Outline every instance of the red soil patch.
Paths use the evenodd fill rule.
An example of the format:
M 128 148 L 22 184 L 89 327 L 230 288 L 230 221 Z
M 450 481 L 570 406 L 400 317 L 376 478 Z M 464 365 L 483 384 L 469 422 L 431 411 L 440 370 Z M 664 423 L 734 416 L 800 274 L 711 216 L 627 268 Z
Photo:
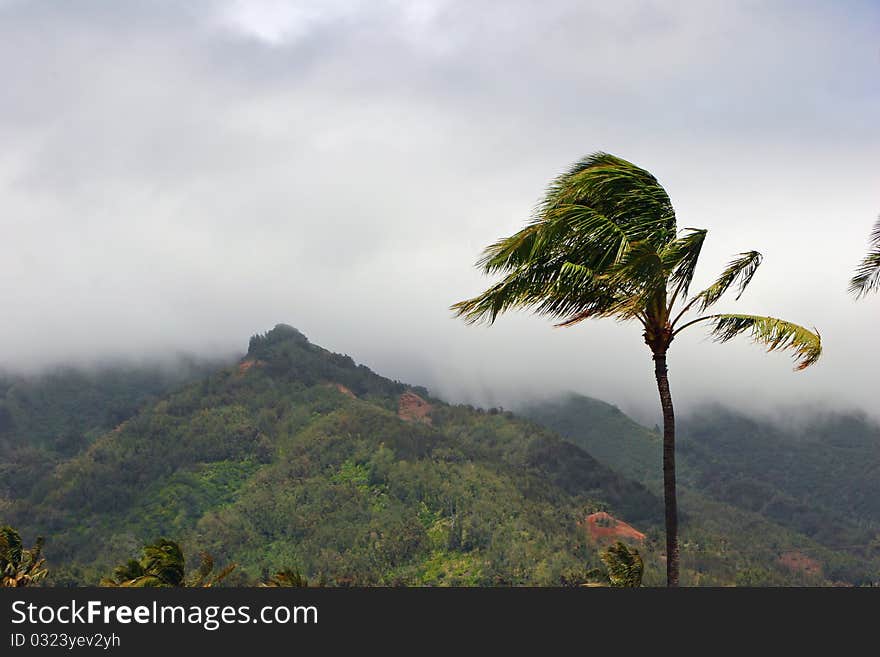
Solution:
M 641 542 L 645 540 L 646 536 L 625 522 L 617 519 L 605 512 L 597 512 L 586 517 L 584 521 L 578 522 L 581 526 L 585 525 L 590 538 L 597 543 L 611 543 L 619 540 Z
M 240 363 L 238 370 L 240 376 L 244 374 L 253 367 L 259 367 L 265 364 L 263 361 L 255 360 L 245 360 Z
M 789 551 L 782 554 L 779 558 L 779 563 L 785 567 L 792 571 L 802 572 L 809 575 L 822 576 L 822 567 L 820 563 L 814 559 L 798 551 Z
M 433 410 L 433 406 L 416 394 L 411 392 L 404 392 L 399 399 L 398 416 L 403 420 L 424 422 L 426 424 L 433 424 L 429 414 Z
M 338 383 L 327 383 L 327 387 L 332 387 L 336 389 L 341 393 L 351 398 L 356 399 L 357 397 L 351 390 L 342 384 Z

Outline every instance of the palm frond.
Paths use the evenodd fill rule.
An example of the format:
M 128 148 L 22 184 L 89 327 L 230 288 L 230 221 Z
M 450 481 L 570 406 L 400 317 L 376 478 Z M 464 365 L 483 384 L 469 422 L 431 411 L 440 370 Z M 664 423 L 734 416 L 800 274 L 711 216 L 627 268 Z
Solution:
M 140 562 L 145 574 L 153 576 L 171 586 L 180 586 L 184 584 L 185 560 L 181 548 L 176 542 L 163 538 L 143 548 L 143 557 Z
M 23 551 L 23 542 L 18 531 L 10 526 L 2 526 L 0 529 L 0 567 L 5 568 L 9 564 L 17 568 L 22 561 Z
M 46 575 L 48 571 L 44 568 L 45 560 L 42 556 L 43 538 L 37 538 L 34 548 L 24 548 L 23 542 L 18 531 L 11 526 L 1 526 L 0 531 L 0 587 L 7 588 L 17 588 L 37 585 Z
M 661 254 L 662 259 L 666 268 L 671 271 L 670 281 L 678 294 L 686 298 L 708 230 L 688 228 L 685 234 L 666 245 Z
M 594 269 L 601 268 L 618 260 L 631 241 L 639 238 L 638 234 L 630 234 L 614 221 L 589 206 L 569 204 L 564 204 L 549 209 L 529 225 L 508 238 L 504 238 L 486 248 L 476 266 L 488 274 L 507 271 L 537 260 L 545 260 L 562 256 L 570 260 L 575 260 Z
M 300 588 L 305 588 L 309 586 L 308 580 L 302 574 L 298 569 L 292 569 L 288 568 L 278 572 L 274 575 L 266 579 L 257 586 L 263 587 L 277 587 Z
M 187 585 L 191 587 L 200 587 L 206 584 L 214 568 L 214 561 L 212 556 L 206 550 L 199 553 L 199 567 L 188 581 Z
M 745 332 L 749 332 L 753 341 L 767 347 L 767 351 L 786 350 L 792 351 L 795 362 L 795 370 L 802 370 L 816 362 L 822 354 L 821 337 L 817 331 L 811 331 L 799 325 L 773 317 L 739 314 L 719 314 L 706 317 L 713 322 L 712 334 L 717 342 L 726 342 Z
M 454 304 L 451 309 L 469 324 L 484 322 L 492 324 L 499 314 L 514 308 L 535 308 L 537 313 L 559 318 L 567 317 L 575 313 L 588 310 L 593 313 L 605 314 L 620 301 L 596 274 L 585 266 L 565 261 L 554 261 L 546 263 L 534 263 L 521 266 L 477 297 Z
M 705 310 L 719 300 L 733 284 L 738 283 L 738 293 L 736 299 L 738 300 L 752 279 L 762 261 L 762 255 L 755 250 L 738 254 L 738 257 L 731 261 L 716 281 L 710 286 L 698 294 L 695 298 L 699 303 L 701 310 Z
M 859 298 L 871 292 L 880 290 L 880 219 L 879 217 L 872 230 L 869 240 L 869 251 L 859 265 L 853 277 L 850 281 L 849 292 Z
M 528 260 L 533 252 L 536 236 L 541 227 L 539 223 L 532 223 L 509 237 L 500 239 L 486 248 L 475 265 L 487 274 L 509 270 L 520 266 Z
M 237 567 L 237 563 L 231 563 L 225 567 L 217 574 L 214 577 L 202 584 L 203 587 L 212 587 L 218 584 L 226 578 Z

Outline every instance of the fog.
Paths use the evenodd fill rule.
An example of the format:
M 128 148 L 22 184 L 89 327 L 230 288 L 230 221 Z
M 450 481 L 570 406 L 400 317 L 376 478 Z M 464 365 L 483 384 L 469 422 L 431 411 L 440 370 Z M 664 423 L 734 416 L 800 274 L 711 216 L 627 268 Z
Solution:
M 285 321 L 318 344 L 350 355 L 386 376 L 425 385 L 444 399 L 494 405 L 571 390 L 608 400 L 650 422 L 657 404 L 650 355 L 636 326 L 601 320 L 562 330 L 526 313 L 503 316 L 493 327 L 470 327 L 453 318 L 448 307 L 491 283 L 472 266 L 484 245 L 523 226 L 549 179 L 582 156 L 598 149 L 620 155 L 654 172 L 673 199 L 680 225 L 710 229 L 696 284 L 708 283 L 734 253 L 757 248 L 766 259 L 744 297 L 719 309 L 776 315 L 821 330 L 826 351 L 818 366 L 793 374 L 788 355 L 766 354 L 744 338 L 717 346 L 696 329 L 677 338 L 670 352 L 670 377 L 679 407 L 716 400 L 759 411 L 802 404 L 860 408 L 878 415 L 876 322 L 880 316 L 880 295 L 856 303 L 845 291 L 879 209 L 880 7 L 874 2 L 326 2 L 55 2 L 0 0 L 0 235 L 0 368 L 34 372 L 58 362 L 86 364 L 117 358 L 139 360 L 183 352 L 206 356 L 244 351 L 249 336 Z

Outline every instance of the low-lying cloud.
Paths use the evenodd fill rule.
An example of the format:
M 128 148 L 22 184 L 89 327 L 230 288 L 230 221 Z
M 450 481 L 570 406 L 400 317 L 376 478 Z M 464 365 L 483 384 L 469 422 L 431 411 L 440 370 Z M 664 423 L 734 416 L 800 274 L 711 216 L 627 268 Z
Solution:
M 549 179 L 584 154 L 604 149 L 653 170 L 671 194 L 681 225 L 710 228 L 698 282 L 708 282 L 733 253 L 755 248 L 766 260 L 745 297 L 728 308 L 777 315 L 821 329 L 827 352 L 816 368 L 794 375 L 785 356 L 765 355 L 744 340 L 719 347 L 697 333 L 677 339 L 669 358 L 674 392 L 684 403 L 715 399 L 762 408 L 805 401 L 876 408 L 876 327 L 880 296 L 854 303 L 845 288 L 880 206 L 877 117 L 880 113 L 877 41 L 880 13 L 875 3 L 829 3 L 336 2 L 57 3 L 8 1 L 0 3 L 0 142 L 0 191 L 2 198 L 0 366 L 31 371 L 59 361 L 87 363 L 110 357 L 148 357 L 181 350 L 205 355 L 244 349 L 248 336 L 281 321 L 296 325 L 315 342 L 352 355 L 385 375 L 427 385 L 449 399 L 498 404 L 572 388 L 636 410 L 655 406 L 650 357 L 636 328 L 602 321 L 560 331 L 529 315 L 504 317 L 492 328 L 470 328 L 451 318 L 448 306 L 489 284 L 472 266 L 483 245 L 522 226 Z

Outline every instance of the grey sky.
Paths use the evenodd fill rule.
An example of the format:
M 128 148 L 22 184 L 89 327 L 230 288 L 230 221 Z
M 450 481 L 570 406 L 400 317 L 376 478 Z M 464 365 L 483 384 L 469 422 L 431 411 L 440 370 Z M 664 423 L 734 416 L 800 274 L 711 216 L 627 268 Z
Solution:
M 681 225 L 710 228 L 698 282 L 707 282 L 734 252 L 755 248 L 766 260 L 744 298 L 726 308 L 777 315 L 821 329 L 827 352 L 817 367 L 795 375 L 786 356 L 766 355 L 745 340 L 718 347 L 697 331 L 676 341 L 669 356 L 674 392 L 683 404 L 724 397 L 761 408 L 802 402 L 853 405 L 876 412 L 876 327 L 880 296 L 855 304 L 844 291 L 880 207 L 880 74 L 880 6 L 875 2 L 317 2 L 52 2 L 0 0 L 0 299 L 0 367 L 34 369 L 60 360 L 86 362 L 109 356 L 141 357 L 181 350 L 204 353 L 244 348 L 249 335 L 283 321 L 297 326 L 316 343 L 351 355 L 388 376 L 426 385 L 449 399 L 505 404 L 521 396 L 574 388 L 635 410 L 655 407 L 650 357 L 637 328 L 601 321 L 562 331 L 526 314 L 503 317 L 493 328 L 472 328 L 452 319 L 447 307 L 488 284 L 472 266 L 485 244 L 522 226 L 549 179 L 587 152 L 605 149 L 654 171 L 671 195 Z

